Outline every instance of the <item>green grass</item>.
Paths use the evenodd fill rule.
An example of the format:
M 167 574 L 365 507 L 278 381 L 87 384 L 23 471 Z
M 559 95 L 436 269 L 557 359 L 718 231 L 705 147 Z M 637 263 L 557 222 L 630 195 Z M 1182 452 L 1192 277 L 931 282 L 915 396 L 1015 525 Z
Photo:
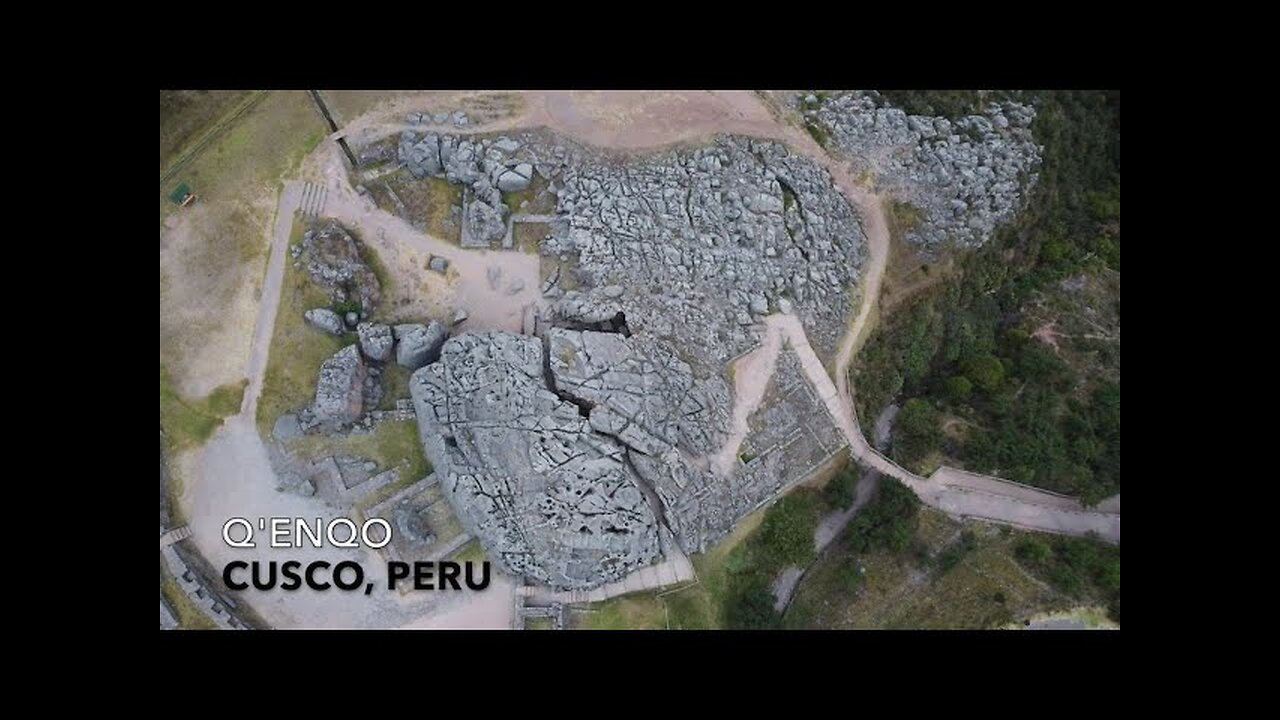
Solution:
M 305 311 L 317 307 L 330 307 L 330 298 L 327 292 L 314 284 L 303 270 L 294 269 L 292 262 L 286 262 L 279 305 L 269 351 L 268 360 L 257 410 L 256 422 L 260 433 L 265 438 L 280 415 L 301 409 L 313 401 L 319 367 L 329 357 L 345 346 L 357 341 L 353 332 L 343 337 L 332 336 L 308 325 L 304 318 Z M 290 245 L 299 241 L 305 226 L 295 218 Z
M 504 203 L 513 214 L 549 214 L 554 212 L 556 201 L 555 196 L 544 192 L 549 185 L 548 181 L 535 173 L 528 187 L 524 190 L 516 192 L 506 192 L 502 193 Z M 527 202 L 525 207 L 520 206 Z
M 660 600 L 651 593 L 645 593 L 615 598 L 592 607 L 596 612 L 583 613 L 579 621 L 581 628 L 595 630 L 658 629 L 666 629 L 666 613 Z
M 238 413 L 248 381 L 221 386 L 204 398 L 192 399 L 184 397 L 174 386 L 166 368 L 162 365 L 160 369 L 160 421 L 171 454 L 203 444 L 222 424 L 225 418 Z
M 412 371 L 394 362 L 383 364 L 381 377 L 382 381 L 383 394 L 378 409 L 385 410 L 393 410 L 397 400 L 410 398 L 409 388 Z
M 907 234 L 914 231 L 923 223 L 925 218 L 922 210 L 909 202 L 891 200 L 887 219 L 891 238 L 895 240 L 904 240 Z
M 273 90 L 208 143 L 174 176 L 160 189 L 162 219 L 173 207 L 166 197 L 178 184 L 185 182 L 200 196 L 199 203 L 233 202 L 253 199 L 265 191 L 275 190 L 285 177 L 295 171 L 303 157 L 327 135 L 327 126 L 314 103 L 305 91 Z M 259 218 L 264 228 L 271 222 L 269 209 Z
M 539 256 L 542 241 L 548 234 L 550 229 L 547 223 L 537 223 L 519 222 L 513 224 L 513 245 L 518 251 Z
M 784 628 L 860 629 L 883 628 L 978 629 L 1004 626 L 1041 613 L 1063 610 L 1093 599 L 1087 595 L 1073 597 L 1040 580 L 1017 560 L 1014 552 L 1019 542 L 1039 535 L 978 523 L 962 525 L 936 510 L 921 509 L 911 548 L 898 554 L 881 548 L 864 553 L 852 553 L 840 540 L 807 572 L 783 621 Z M 853 591 L 841 573 L 850 565 L 862 570 L 862 583 Z
M 412 177 L 405 168 L 366 184 L 376 204 L 394 215 L 398 208 L 386 190 L 388 186 L 404 204 L 409 222 L 424 225 L 427 233 L 453 244 L 459 244 L 461 227 L 454 213 L 454 207 L 460 208 L 462 201 L 462 187 L 448 182 L 443 178 L 434 177 L 421 180 Z
M 488 559 L 483 547 L 479 540 L 473 539 L 456 552 L 450 559 L 459 562 L 464 562 L 481 563 Z
M 393 278 L 387 267 L 376 250 L 369 244 L 363 241 L 356 230 L 346 229 L 357 240 L 357 246 L 360 260 L 368 266 L 378 282 L 383 298 L 392 297 L 394 288 Z
M 285 441 L 285 447 L 304 459 L 317 459 L 336 454 L 347 454 L 369 459 L 377 463 L 381 469 L 399 468 L 401 480 L 407 485 L 423 478 L 433 470 L 424 454 L 419 440 L 417 424 L 412 420 L 378 422 L 371 433 L 331 437 L 320 435 L 307 435 Z
M 525 630 L 551 630 L 555 628 L 551 618 L 528 618 L 525 623 Z
M 182 629 L 197 630 L 218 630 L 217 625 L 202 612 L 198 608 L 182 589 L 177 580 L 164 569 L 162 563 L 160 590 L 169 604 Z
M 250 93 L 248 91 L 210 90 L 184 91 L 162 91 L 160 93 L 160 168 L 161 172 L 188 147 L 198 141 L 225 117 L 235 111 Z

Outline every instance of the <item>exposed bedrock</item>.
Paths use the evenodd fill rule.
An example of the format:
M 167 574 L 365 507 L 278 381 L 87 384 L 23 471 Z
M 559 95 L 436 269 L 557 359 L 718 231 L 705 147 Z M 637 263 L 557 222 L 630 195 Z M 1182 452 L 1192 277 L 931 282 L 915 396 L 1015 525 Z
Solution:
M 922 223 L 905 234 L 909 240 L 931 250 L 947 240 L 968 248 L 985 242 L 999 224 L 1009 220 L 1020 206 L 1028 188 L 1036 182 L 1042 148 L 1035 143 L 1030 127 L 1036 114 L 1033 107 L 1013 102 L 992 103 L 981 113 L 953 119 L 909 114 L 898 108 L 879 107 L 871 96 L 858 92 L 805 103 L 807 117 L 828 129 L 838 151 L 876 173 L 876 182 L 890 189 L 897 198 L 911 202 L 923 211 Z
M 410 386 L 424 446 L 461 521 L 505 571 L 560 588 L 588 588 L 614 580 L 660 559 L 659 524 L 626 459 L 627 448 L 611 437 L 594 431 L 581 408 L 560 398 L 548 385 L 542 343 L 538 338 L 495 332 L 462 335 L 445 342 L 439 361 L 414 372 Z

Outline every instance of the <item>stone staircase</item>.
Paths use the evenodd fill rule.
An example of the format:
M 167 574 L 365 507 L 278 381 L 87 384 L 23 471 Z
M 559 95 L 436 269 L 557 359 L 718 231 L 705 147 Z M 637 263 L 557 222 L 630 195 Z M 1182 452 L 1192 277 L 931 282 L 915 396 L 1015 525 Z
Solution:
M 305 182 L 303 187 L 303 191 L 299 209 L 304 216 L 316 218 L 321 216 L 327 196 L 327 190 L 324 186 L 309 182 Z

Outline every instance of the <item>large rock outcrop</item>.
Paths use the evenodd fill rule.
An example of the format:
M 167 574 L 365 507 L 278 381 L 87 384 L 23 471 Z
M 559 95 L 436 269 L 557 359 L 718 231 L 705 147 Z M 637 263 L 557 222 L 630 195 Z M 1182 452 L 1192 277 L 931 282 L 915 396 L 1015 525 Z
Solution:
M 907 239 L 931 250 L 946 241 L 970 247 L 984 243 L 999 224 L 1011 218 L 1020 205 L 1026 189 L 1035 183 L 1041 148 L 1035 143 L 1030 127 L 1036 113 L 1033 107 L 1012 102 L 992 103 L 981 113 L 952 119 L 909 114 L 895 107 L 880 107 L 873 96 L 859 91 L 824 100 L 805 101 L 806 116 L 829 131 L 837 150 L 873 173 L 878 184 L 892 192 L 897 199 L 911 202 L 923 212 L 920 224 L 906 233 Z
M 651 502 L 627 460 L 628 448 L 610 436 L 594 430 L 580 406 L 557 395 L 549 385 L 542 344 L 537 338 L 494 332 L 469 334 L 447 340 L 439 361 L 414 372 L 410 386 L 424 446 L 463 525 L 483 543 L 488 553 L 506 572 L 561 588 L 588 588 L 618 579 L 661 558 L 659 522 Z

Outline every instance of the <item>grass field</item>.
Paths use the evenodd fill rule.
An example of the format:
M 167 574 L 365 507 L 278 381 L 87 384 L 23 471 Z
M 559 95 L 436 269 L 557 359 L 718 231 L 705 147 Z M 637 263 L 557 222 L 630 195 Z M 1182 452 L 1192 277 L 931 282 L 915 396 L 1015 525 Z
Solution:
M 513 224 L 513 245 L 518 251 L 535 255 L 540 255 L 541 243 L 549 232 L 550 226 L 545 223 L 535 223 L 519 222 Z
M 375 425 L 373 432 L 366 434 L 353 434 L 339 438 L 332 438 L 321 435 L 307 435 L 284 442 L 285 447 L 299 456 L 308 459 L 320 459 L 329 455 L 344 454 L 359 456 L 376 462 L 380 469 L 399 468 L 401 480 L 408 479 L 412 482 L 420 480 L 431 472 L 431 465 L 425 457 L 419 440 L 416 422 L 412 420 L 382 422 Z
M 593 611 L 572 612 L 570 616 L 574 628 L 597 630 L 657 629 L 666 629 L 665 611 L 660 600 L 648 593 L 617 598 L 598 605 Z
M 161 172 L 191 144 L 196 142 L 229 113 L 233 112 L 250 93 L 246 91 L 213 90 L 175 91 L 161 90 L 160 95 L 160 168 Z
M 459 562 L 469 562 L 478 563 L 486 561 L 488 559 L 481 543 L 477 540 L 473 539 L 456 552 L 450 559 Z
M 188 395 L 203 395 L 242 376 L 258 306 L 257 293 L 261 285 L 280 184 L 324 136 L 325 125 L 311 100 L 303 92 L 271 91 L 212 138 L 171 180 L 160 186 L 160 363 L 168 370 L 174 386 Z M 196 115 L 211 117 L 217 109 L 185 107 L 169 114 L 170 126 L 162 116 L 161 137 L 188 137 Z M 180 209 L 168 199 L 169 192 L 184 182 L 199 196 L 193 205 Z M 187 150 L 175 145 L 175 154 Z

